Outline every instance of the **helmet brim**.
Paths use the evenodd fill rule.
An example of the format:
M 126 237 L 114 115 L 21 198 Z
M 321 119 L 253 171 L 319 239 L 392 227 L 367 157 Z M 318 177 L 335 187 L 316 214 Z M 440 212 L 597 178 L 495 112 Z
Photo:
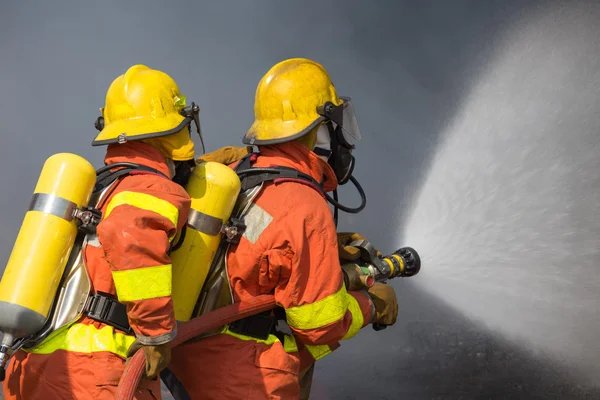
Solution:
M 316 115 L 316 119 L 312 120 L 307 126 L 306 122 L 294 120 L 288 122 L 284 122 L 280 120 L 256 120 L 243 138 L 243 143 L 247 145 L 268 145 L 284 143 L 303 137 L 325 120 L 324 117 Z
M 159 119 L 150 117 L 143 117 L 131 119 L 115 121 L 109 124 L 103 129 L 99 133 L 93 141 L 91 146 L 98 146 L 116 143 L 120 143 L 124 141 L 135 141 L 165 136 L 177 133 L 186 125 L 191 123 L 192 119 L 181 115 L 171 114 Z

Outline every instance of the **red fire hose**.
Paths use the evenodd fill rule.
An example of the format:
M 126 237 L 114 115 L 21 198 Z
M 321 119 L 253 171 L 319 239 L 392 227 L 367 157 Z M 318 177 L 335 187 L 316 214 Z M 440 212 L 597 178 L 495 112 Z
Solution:
M 172 347 L 177 346 L 199 335 L 235 321 L 273 308 L 276 306 L 273 295 L 261 295 L 252 300 L 234 304 L 216 310 L 193 319 L 178 326 L 178 335 L 172 342 Z M 116 396 L 116 400 L 133 400 L 137 388 L 145 369 L 145 361 L 143 353 L 140 348 L 134 355 L 126 367 L 120 380 Z

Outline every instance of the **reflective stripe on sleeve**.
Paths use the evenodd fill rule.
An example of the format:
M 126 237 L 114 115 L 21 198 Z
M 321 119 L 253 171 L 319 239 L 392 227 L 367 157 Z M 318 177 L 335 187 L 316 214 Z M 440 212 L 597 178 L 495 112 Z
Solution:
M 148 194 L 127 191 L 123 191 L 116 194 L 109 203 L 106 209 L 105 218 L 109 216 L 116 207 L 123 205 L 129 205 L 141 209 L 154 212 L 168 219 L 172 223 L 174 227 L 177 227 L 179 212 L 175 206 L 167 201 Z M 174 239 L 171 236 L 169 240 Z
M 349 296 L 344 285 L 342 285 L 341 289 L 337 292 L 320 300 L 313 303 L 293 307 L 286 309 L 286 315 L 288 323 L 293 327 L 300 330 L 307 330 L 319 328 L 338 321 L 343 318 L 348 308 L 350 294 Z
M 167 265 L 133 269 L 121 271 L 113 271 L 112 274 L 119 301 L 124 302 L 142 300 L 161 297 L 170 296 L 172 291 L 172 267 L 170 263 Z
M 350 326 L 347 332 L 342 339 L 343 340 L 350 339 L 358 333 L 362 327 L 364 323 L 364 316 L 358 302 L 354 296 L 348 294 L 348 309 L 352 315 L 352 321 Z

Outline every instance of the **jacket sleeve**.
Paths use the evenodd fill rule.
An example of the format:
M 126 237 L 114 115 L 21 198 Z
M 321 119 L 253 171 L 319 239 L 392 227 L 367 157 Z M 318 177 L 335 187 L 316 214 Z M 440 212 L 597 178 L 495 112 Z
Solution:
M 282 241 L 276 247 L 282 248 L 289 245 L 291 255 L 290 260 L 289 279 L 275 288 L 275 301 L 285 309 L 288 323 L 300 340 L 307 345 L 334 345 L 341 340 L 349 339 L 370 322 L 372 311 L 372 303 L 367 293 L 357 292 L 348 292 L 345 287 L 339 260 L 336 229 L 329 209 L 322 199 L 313 197 L 311 201 L 307 201 L 290 211 L 280 225 L 282 231 L 278 236 Z M 307 196 L 319 196 L 311 189 Z
M 165 343 L 173 339 L 177 333 L 171 294 L 172 280 L 172 266 L 168 253 L 170 245 L 178 230 L 185 222 L 189 211 L 190 201 L 186 193 L 175 184 L 161 177 L 151 175 L 129 176 L 120 184 L 119 191 L 112 195 L 105 207 L 102 222 L 98 225 L 97 233 L 107 261 L 110 266 L 118 300 L 126 304 L 130 323 L 139 341 L 145 345 L 156 345 Z

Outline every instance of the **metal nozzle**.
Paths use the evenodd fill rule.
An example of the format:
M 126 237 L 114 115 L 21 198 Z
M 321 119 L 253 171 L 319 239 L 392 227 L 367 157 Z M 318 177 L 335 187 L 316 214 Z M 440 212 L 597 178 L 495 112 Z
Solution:
M 402 258 L 404 262 L 405 267 L 400 276 L 406 277 L 410 277 L 415 275 L 419 273 L 421 266 L 421 261 L 419 256 L 415 249 L 408 247 L 403 247 L 398 250 L 394 253 Z
M 373 286 L 375 282 L 375 271 L 367 267 L 360 267 L 359 265 L 350 263 L 350 264 L 341 265 L 344 277 L 344 282 L 347 290 L 352 291 L 365 290 Z

